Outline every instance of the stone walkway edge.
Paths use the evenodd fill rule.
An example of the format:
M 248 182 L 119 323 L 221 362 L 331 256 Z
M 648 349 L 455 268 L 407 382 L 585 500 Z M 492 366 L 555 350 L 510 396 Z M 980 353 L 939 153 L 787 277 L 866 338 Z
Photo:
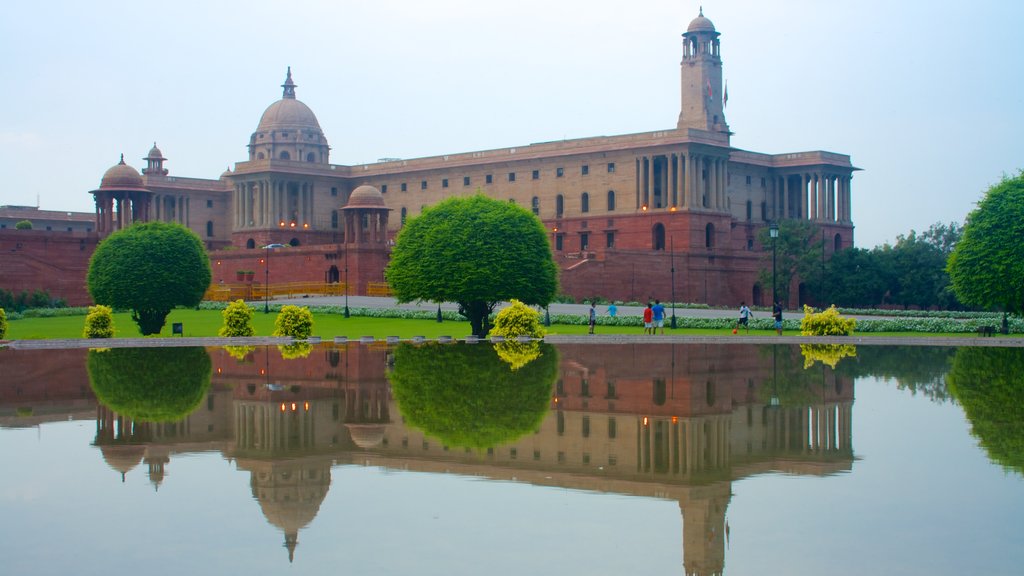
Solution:
M 695 335 L 585 335 L 549 335 L 539 340 L 552 344 L 714 344 L 719 345 L 742 344 L 820 344 L 868 346 L 999 347 L 1024 347 L 1024 338 L 952 337 L 923 338 L 919 337 L 868 337 L 852 336 L 846 337 L 780 336 L 762 335 L 758 336 L 736 335 L 709 336 Z M 0 348 L 6 347 L 19 350 L 97 348 L 251 346 L 286 345 L 302 342 L 313 344 L 328 342 L 319 337 L 313 337 L 307 340 L 298 340 L 288 337 L 166 337 L 160 338 L 66 339 L 49 339 L 0 341 Z M 486 338 L 441 336 L 435 340 L 419 336 L 403 339 L 393 335 L 385 338 L 334 336 L 333 344 L 374 344 L 425 343 L 429 342 L 454 343 L 502 342 L 503 338 Z M 525 342 L 531 339 L 518 339 Z

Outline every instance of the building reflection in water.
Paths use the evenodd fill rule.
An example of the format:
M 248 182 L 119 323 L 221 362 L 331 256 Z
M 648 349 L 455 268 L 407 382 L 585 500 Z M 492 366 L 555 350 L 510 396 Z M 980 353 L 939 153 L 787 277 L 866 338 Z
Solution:
M 18 351 L 16 358 L 25 377 L 17 391 L 0 386 L 0 425 L 84 417 L 83 407 L 95 406 L 96 446 L 120 478 L 143 463 L 155 488 L 170 480 L 175 455 L 216 450 L 250 473 L 250 488 L 268 521 L 282 531 L 289 558 L 294 558 L 299 532 L 314 519 L 330 487 L 332 466 L 343 463 L 440 473 L 446 472 L 545 485 L 677 500 L 683 523 L 682 550 L 686 575 L 722 574 L 730 526 L 725 521 L 733 481 L 764 472 L 825 475 L 851 470 L 853 460 L 851 417 L 854 394 L 852 379 L 821 365 L 805 370 L 799 348 L 787 346 L 697 345 L 648 344 L 559 346 L 559 371 L 552 388 L 549 411 L 536 431 L 512 443 L 476 451 L 447 445 L 405 424 L 392 399 L 388 377 L 392 351 L 384 345 L 318 345 L 306 359 L 284 359 L 276 348 L 257 348 L 240 361 L 221 348 L 208 349 L 214 369 L 205 401 L 183 420 L 171 423 L 136 422 L 92 401 L 82 355 L 77 350 L 59 356 Z

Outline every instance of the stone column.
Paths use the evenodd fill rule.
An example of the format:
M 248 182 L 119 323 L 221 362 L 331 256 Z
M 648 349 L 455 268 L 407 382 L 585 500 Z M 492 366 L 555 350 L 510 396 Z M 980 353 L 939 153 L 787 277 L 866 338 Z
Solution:
M 677 179 L 679 188 L 681 204 L 681 208 L 688 208 L 690 205 L 688 180 L 689 172 L 687 166 L 688 156 L 684 153 L 679 153 L 678 158 L 678 174 Z

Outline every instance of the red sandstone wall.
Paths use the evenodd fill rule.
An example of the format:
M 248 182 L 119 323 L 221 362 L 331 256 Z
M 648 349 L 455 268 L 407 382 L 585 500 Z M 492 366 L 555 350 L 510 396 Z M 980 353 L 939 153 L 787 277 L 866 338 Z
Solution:
M 32 291 L 42 289 L 48 291 L 51 297 L 65 299 L 70 306 L 81 306 L 93 303 L 87 292 L 85 281 L 89 260 L 98 242 L 98 236 L 93 233 L 71 232 L 57 232 L 38 230 L 0 230 L 0 288 L 19 293 L 23 290 Z

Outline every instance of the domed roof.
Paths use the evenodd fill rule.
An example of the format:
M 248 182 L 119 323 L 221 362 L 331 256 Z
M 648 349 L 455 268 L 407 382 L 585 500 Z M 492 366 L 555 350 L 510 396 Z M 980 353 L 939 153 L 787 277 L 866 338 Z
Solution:
M 354 443 L 360 448 L 365 449 L 371 449 L 380 446 L 383 442 L 386 430 L 384 425 L 377 424 L 345 424 Z
M 153 158 L 160 159 L 164 159 L 161 150 L 157 146 L 155 142 L 154 142 L 153 146 L 150 150 L 148 154 L 146 159 Z
M 103 459 L 111 468 L 123 475 L 130 471 L 142 461 L 145 451 L 145 446 L 139 445 L 103 445 L 100 448 Z
M 100 186 L 99 190 L 144 190 L 145 186 L 144 181 L 138 171 L 124 162 L 123 153 L 119 163 L 106 171 L 101 180 Z
M 309 107 L 295 98 L 295 85 L 291 77 L 290 66 L 287 72 L 286 82 L 282 84 L 283 92 L 282 98 L 269 106 L 264 112 L 258 125 L 257 132 L 269 132 L 277 130 L 300 130 L 305 129 L 321 131 L 317 118 Z
M 694 32 L 716 32 L 715 28 L 712 22 L 704 16 L 701 8 L 698 17 L 697 17 L 691 21 L 687 29 L 687 33 Z
M 383 196 L 377 188 L 369 185 L 363 185 L 356 188 L 350 195 L 347 203 L 344 207 L 345 209 L 362 208 L 386 208 Z

